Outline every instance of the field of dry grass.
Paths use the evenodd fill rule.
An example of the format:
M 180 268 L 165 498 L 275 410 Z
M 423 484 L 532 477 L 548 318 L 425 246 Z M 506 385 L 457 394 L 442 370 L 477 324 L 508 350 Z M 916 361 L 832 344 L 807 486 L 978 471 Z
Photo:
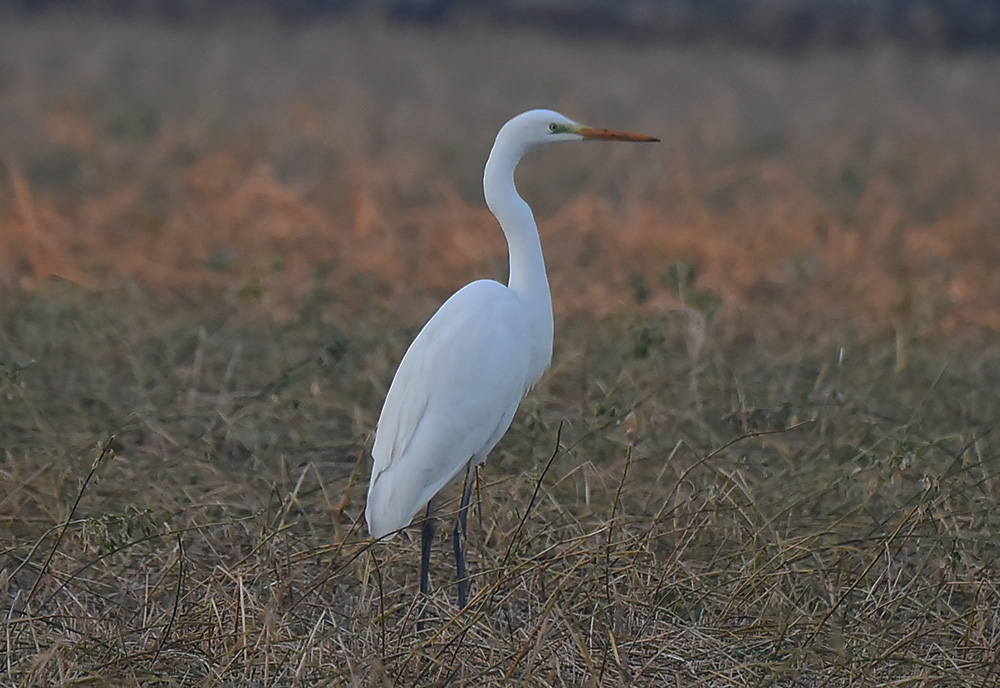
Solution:
M 294 28 L 260 23 L 187 27 L 54 16 L 0 21 L 0 539 L 0 683 L 17 686 L 100 685 L 294 686 L 343 685 L 992 686 L 1000 679 L 1000 435 L 1000 237 L 999 58 L 875 52 L 775 55 L 719 48 L 669 48 L 547 36 L 463 22 L 430 30 L 386 25 L 364 18 Z M 567 146 L 528 159 L 518 181 L 538 216 L 552 280 L 557 332 L 553 365 L 478 476 L 468 543 L 473 599 L 459 614 L 444 527 L 435 551 L 427 610 L 415 601 L 418 537 L 371 545 L 362 522 L 371 432 L 395 366 L 416 331 L 443 296 L 475 276 L 505 277 L 503 239 L 479 198 L 480 173 L 495 131 L 507 117 L 535 105 L 553 107 L 584 121 L 660 135 L 659 147 Z

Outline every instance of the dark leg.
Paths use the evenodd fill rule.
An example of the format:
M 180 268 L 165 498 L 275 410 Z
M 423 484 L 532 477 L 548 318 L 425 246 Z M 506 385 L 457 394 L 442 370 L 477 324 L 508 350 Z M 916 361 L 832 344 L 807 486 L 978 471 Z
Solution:
M 422 553 L 421 557 L 420 580 L 420 593 L 426 595 L 429 587 L 429 574 L 430 552 L 435 530 L 434 521 L 432 515 L 432 500 L 428 503 L 422 527 L 421 549 Z
M 429 588 L 429 568 L 431 547 L 434 535 L 435 527 L 432 515 L 432 499 L 427 506 L 421 532 L 421 554 L 420 583 L 419 587 L 421 597 L 425 599 Z M 423 631 L 423 610 L 417 623 L 417 628 L 418 632 Z
M 459 605 L 460 609 L 465 609 L 467 597 L 466 566 L 461 541 L 467 532 L 467 525 L 469 505 L 474 478 L 473 469 L 471 462 L 466 472 L 464 487 L 459 511 L 454 530 L 454 549 L 456 561 L 458 584 Z

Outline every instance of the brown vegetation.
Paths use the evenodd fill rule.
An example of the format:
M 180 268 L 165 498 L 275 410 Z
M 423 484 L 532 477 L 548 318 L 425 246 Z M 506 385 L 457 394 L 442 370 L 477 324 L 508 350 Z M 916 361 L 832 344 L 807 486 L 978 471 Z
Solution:
M 94 285 L 113 277 L 152 285 L 260 283 L 261 288 L 300 288 L 318 279 L 347 299 L 374 288 L 396 300 L 416 288 L 444 294 L 474 275 L 504 276 L 503 241 L 479 196 L 480 171 L 494 131 L 505 118 L 530 105 L 549 105 L 600 123 L 642 128 L 664 136 L 667 143 L 655 150 L 577 149 L 527 163 L 523 187 L 537 203 L 557 299 L 567 309 L 607 312 L 630 304 L 637 284 L 645 285 L 654 309 L 678 303 L 661 289 L 667 267 L 684 260 L 696 266 L 699 286 L 739 305 L 759 298 L 809 310 L 833 291 L 850 313 L 907 320 L 919 313 L 947 326 L 973 324 L 1000 330 L 996 240 L 1000 144 L 990 133 L 1000 94 L 991 77 L 997 58 L 910 57 L 898 53 L 810 55 L 797 60 L 739 53 L 559 42 L 540 35 L 499 34 L 480 25 L 416 34 L 367 23 L 328 24 L 289 35 L 252 26 L 183 32 L 149 26 L 91 26 L 78 37 L 51 23 L 5 27 L 9 76 L 0 94 L 12 115 L 1 132 L 10 143 L 0 200 L 0 276 L 7 285 L 41 284 L 53 277 Z M 261 45 L 260 54 L 243 52 L 242 37 Z
M 997 58 L 919 57 L 893 52 L 801 55 L 797 60 L 709 48 L 676 49 L 564 40 L 470 24 L 416 31 L 360 20 L 289 30 L 254 24 L 189 29 L 53 18 L 0 26 L 0 135 L 5 155 L 0 197 L 0 492 L 3 681 L 12 685 L 703 685 L 992 685 L 1000 671 L 996 418 L 1000 417 L 1000 242 Z M 436 301 L 473 276 L 505 276 L 503 238 L 479 199 L 480 172 L 495 130 L 509 115 L 541 104 L 591 122 L 661 135 L 660 148 L 574 146 L 528 159 L 519 179 L 540 220 L 558 318 L 555 363 L 479 476 L 468 546 L 475 598 L 464 614 L 455 608 L 448 548 L 436 549 L 427 631 L 416 632 L 416 546 L 406 536 L 372 547 L 361 520 L 368 467 L 365 448 L 396 361 Z

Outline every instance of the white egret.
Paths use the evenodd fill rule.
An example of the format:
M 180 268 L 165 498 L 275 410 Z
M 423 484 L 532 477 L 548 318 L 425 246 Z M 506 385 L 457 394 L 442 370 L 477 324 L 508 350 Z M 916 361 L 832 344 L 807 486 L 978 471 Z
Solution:
M 431 318 L 406 351 L 390 387 L 377 426 L 373 450 L 374 465 L 367 498 L 366 517 L 371 537 L 383 538 L 404 527 L 426 506 L 422 537 L 420 592 L 427 593 L 430 547 L 433 536 L 432 501 L 437 492 L 465 471 L 465 481 L 454 536 L 460 608 L 466 605 L 465 563 L 460 541 L 466 530 L 472 469 L 483 461 L 507 430 L 521 400 L 549 366 L 553 341 L 553 319 L 550 292 L 538 231 L 531 210 L 515 189 L 514 169 L 525 152 L 553 143 L 588 140 L 658 141 L 650 136 L 583 126 L 554 111 L 538 109 L 515 116 L 500 129 L 485 167 L 483 184 L 486 203 L 499 222 L 508 242 L 509 280 L 506 286 L 490 279 L 472 282 L 451 296 Z

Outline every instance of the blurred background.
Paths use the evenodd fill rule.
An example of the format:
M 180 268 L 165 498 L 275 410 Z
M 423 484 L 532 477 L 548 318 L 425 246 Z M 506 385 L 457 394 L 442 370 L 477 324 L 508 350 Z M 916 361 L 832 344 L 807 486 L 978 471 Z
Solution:
M 282 19 L 307 20 L 338 12 L 376 11 L 396 21 L 442 22 L 459 13 L 474 13 L 488 19 L 554 30 L 644 38 L 655 41 L 698 41 L 711 39 L 771 47 L 792 48 L 821 43 L 858 46 L 891 38 L 917 46 L 959 49 L 983 46 L 995 47 L 1000 39 L 1000 5 L 992 0 L 506 0 L 221 0 L 12 0 L 11 5 L 22 11 L 41 11 L 68 7 L 130 15 L 144 15 L 178 22 L 224 17 L 247 12 L 266 13 Z
M 676 307 L 679 303 L 780 306 L 792 314 L 835 313 L 946 328 L 968 325 L 1000 330 L 998 261 L 1000 117 L 1000 3 L 993 0 L 587 0 L 388 0 L 372 3 L 343 0 L 16 0 L 0 8 L 0 136 L 4 173 L 0 189 L 0 285 L 25 287 L 60 280 L 91 286 L 125 281 L 157 288 L 213 284 L 279 308 L 302 291 L 322 288 L 353 307 L 432 303 L 475 276 L 505 277 L 504 240 L 481 202 L 481 171 L 494 135 L 503 121 L 529 107 L 551 107 L 583 122 L 647 132 L 665 140 L 657 147 L 586 146 L 548 152 L 522 166 L 519 184 L 538 214 L 560 312 Z

